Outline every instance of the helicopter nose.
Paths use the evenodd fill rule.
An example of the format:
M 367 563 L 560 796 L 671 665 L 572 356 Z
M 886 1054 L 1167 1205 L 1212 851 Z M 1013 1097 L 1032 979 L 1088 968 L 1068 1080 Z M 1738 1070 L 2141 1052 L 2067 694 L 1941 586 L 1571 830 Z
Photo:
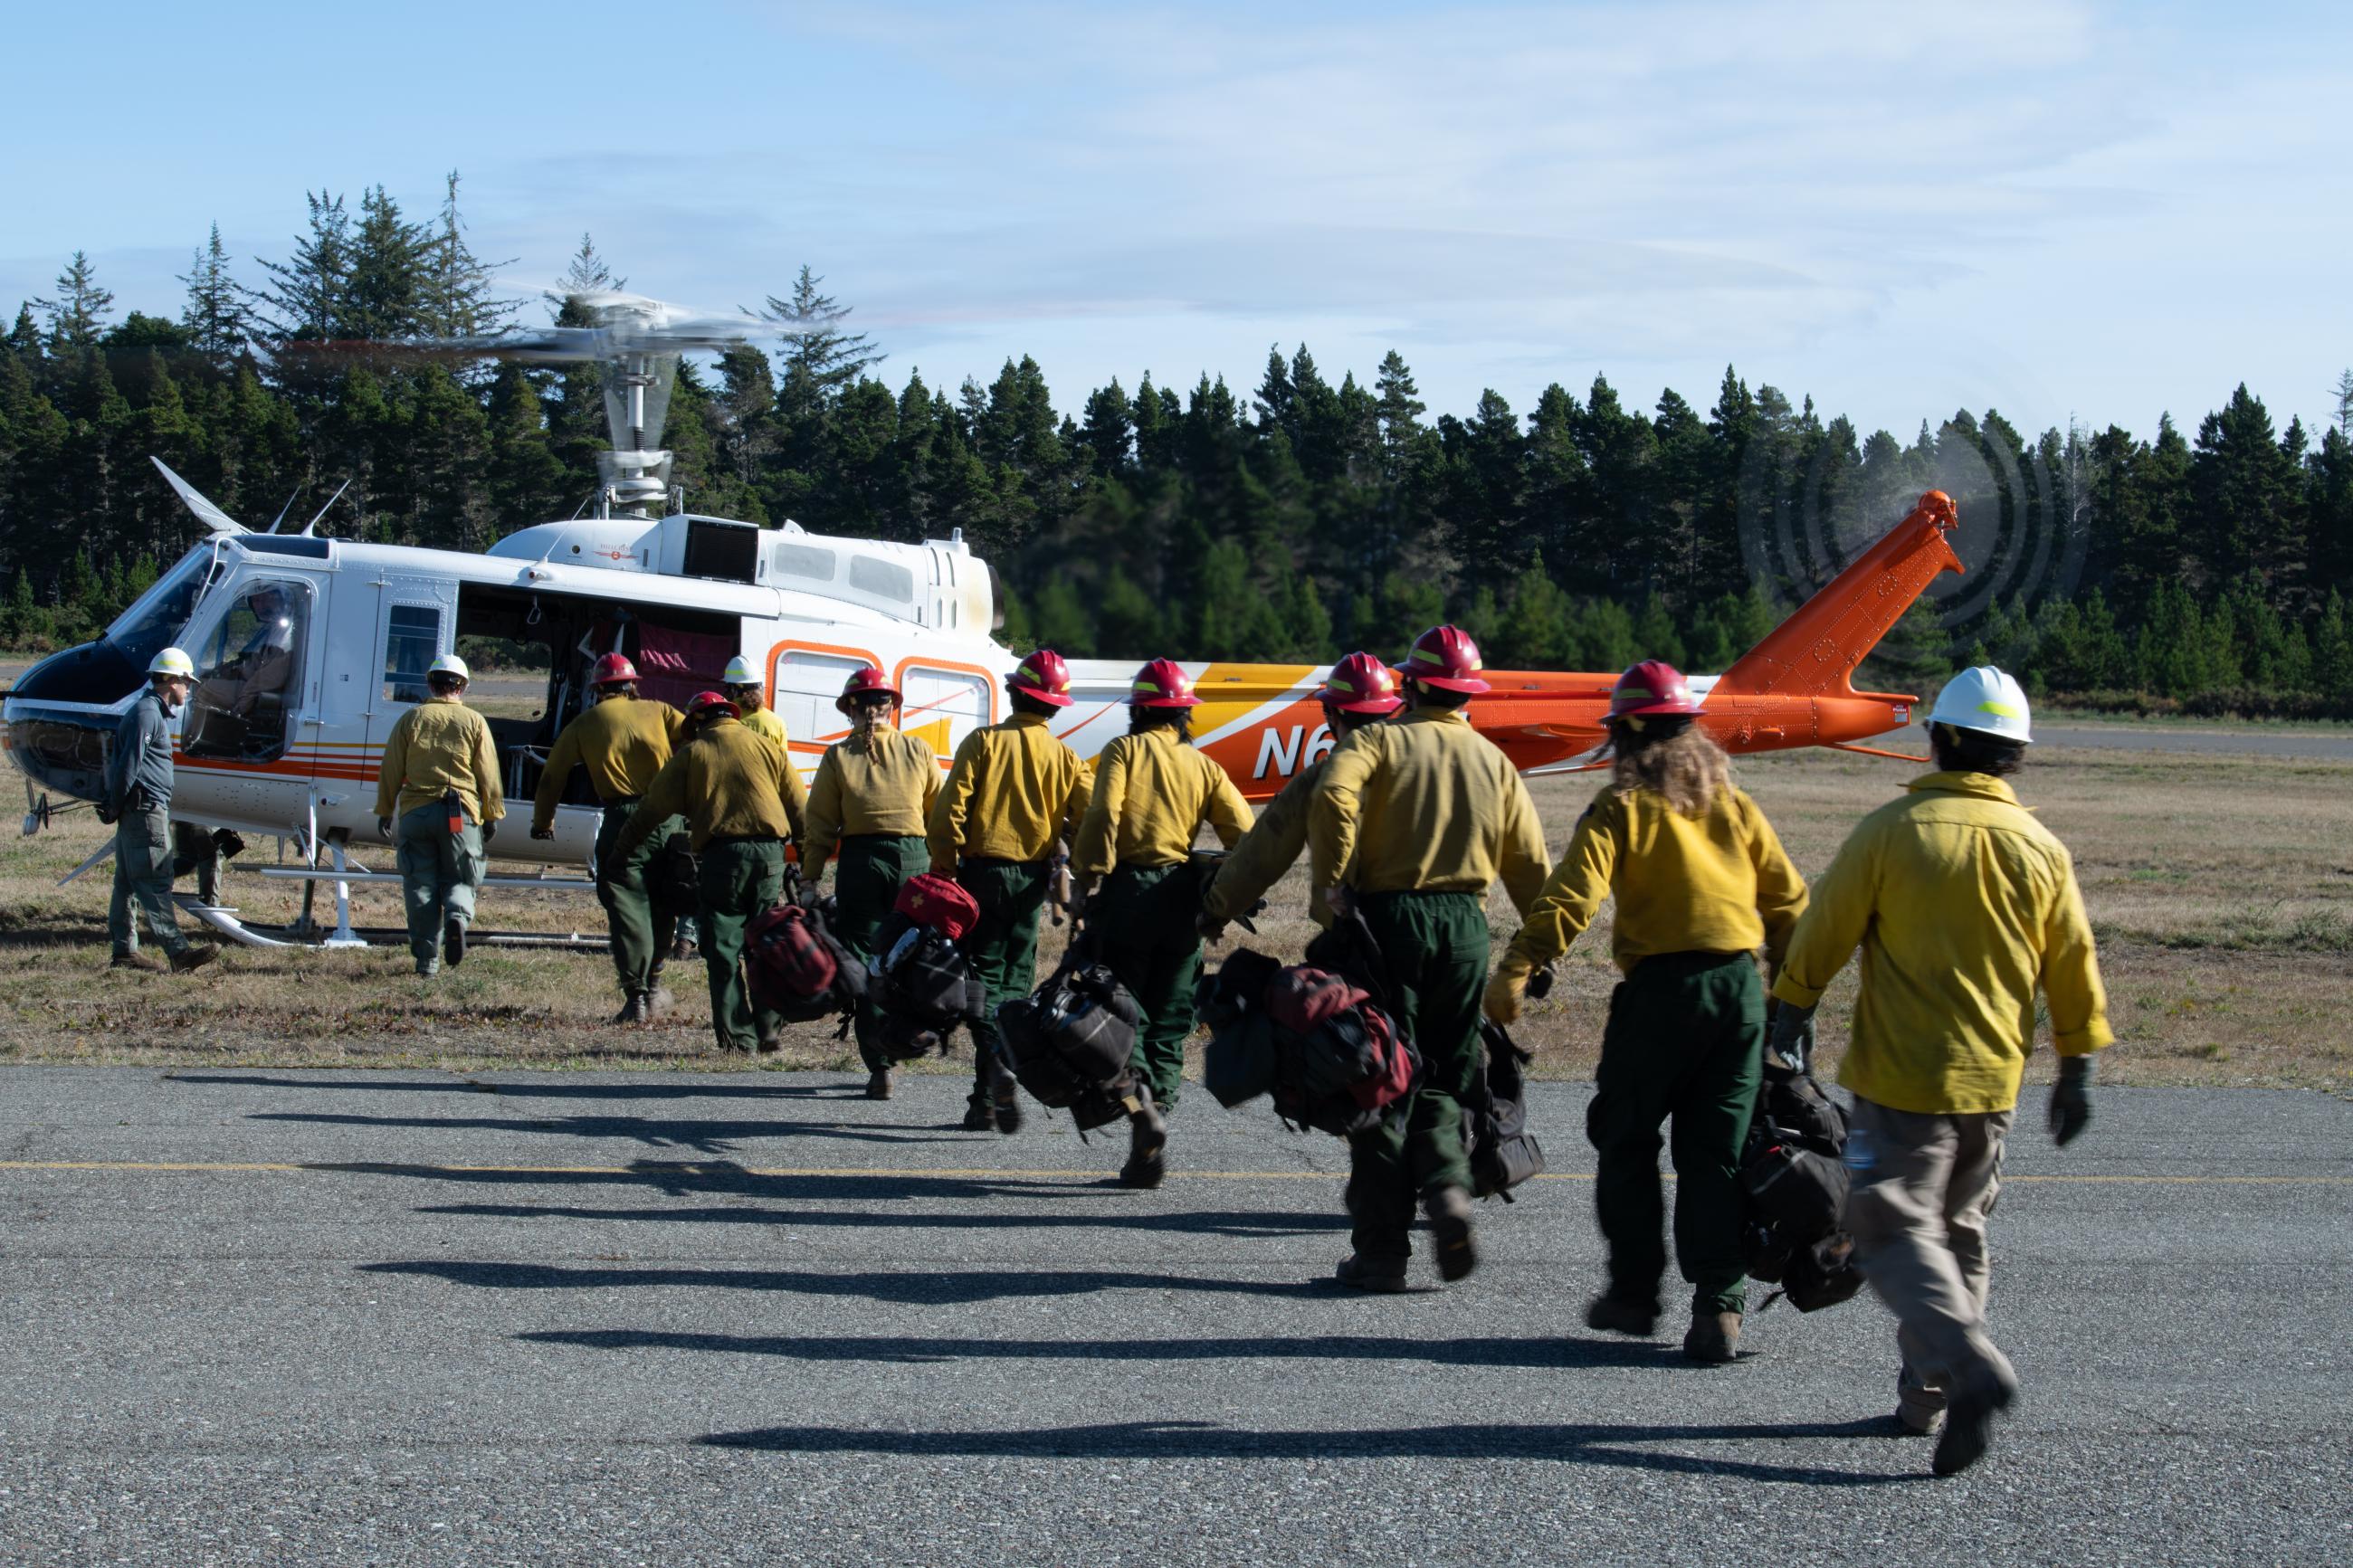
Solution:
M 142 684 L 142 675 L 119 650 L 103 641 L 64 650 L 33 666 L 16 683 L 0 710 L 0 733 L 11 760 L 36 785 L 59 795 L 93 801 L 101 797 L 107 755 L 121 717 L 121 704 Z

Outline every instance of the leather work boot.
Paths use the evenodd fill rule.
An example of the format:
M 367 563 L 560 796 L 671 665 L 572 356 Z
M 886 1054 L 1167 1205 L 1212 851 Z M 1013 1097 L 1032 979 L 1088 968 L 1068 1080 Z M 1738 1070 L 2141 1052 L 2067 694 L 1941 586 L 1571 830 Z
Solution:
M 997 1128 L 997 1117 L 993 1099 L 984 1094 L 976 1093 L 968 1098 L 967 1109 L 961 1124 L 962 1130 L 969 1131 L 994 1131 Z
M 887 1100 L 892 1098 L 894 1088 L 893 1074 L 889 1068 L 875 1069 L 871 1075 L 864 1089 L 865 1098 L 873 1100 Z
M 780 1030 L 769 1030 L 760 1033 L 756 1042 L 756 1053 L 763 1056 L 773 1055 L 780 1051 L 783 1044 L 783 1037 Z
M 1990 1446 L 1994 1415 L 2012 1404 L 2017 1391 L 2014 1380 L 1995 1378 L 1975 1383 L 1953 1391 L 1949 1395 L 1945 1426 L 1932 1458 L 1932 1472 L 1940 1478 L 1960 1473 L 1980 1458 Z
M 1163 1115 L 1154 1104 L 1149 1090 L 1140 1087 L 1136 1091 L 1137 1107 L 1131 1111 L 1131 1152 L 1117 1178 L 1122 1186 L 1136 1189 L 1155 1189 L 1162 1184 L 1166 1173 L 1166 1123 Z
M 1472 1221 L 1472 1201 L 1465 1188 L 1450 1185 L 1426 1197 L 1424 1205 L 1429 1219 L 1441 1279 L 1451 1283 L 1467 1278 L 1476 1268 L 1478 1259 Z
M 650 1008 L 648 994 L 643 992 L 634 992 L 629 994 L 623 1006 L 612 1020 L 615 1025 L 641 1025 L 649 1021 Z
M 1368 1258 L 1354 1253 L 1341 1259 L 1335 1268 L 1334 1277 L 1338 1283 L 1370 1293 L 1402 1293 L 1408 1290 L 1407 1259 L 1403 1258 Z
M 1010 1073 L 1000 1070 L 993 1082 L 992 1095 L 997 1130 L 1006 1134 L 1017 1133 L 1022 1125 L 1023 1112 L 1018 1097 L 1018 1082 Z
M 1721 1311 L 1708 1314 L 1695 1314 L 1683 1340 L 1683 1352 L 1686 1359 L 1704 1364 L 1726 1364 L 1737 1360 L 1737 1346 L 1741 1330 L 1742 1314 L 1735 1311 Z
M 173 973 L 184 973 L 201 968 L 214 962 L 219 955 L 219 947 L 210 944 L 188 946 L 171 955 L 168 965 Z
M 698 956 L 698 947 L 695 942 L 683 937 L 680 937 L 674 940 L 668 955 L 668 962 L 681 963 L 692 961 Z
M 1658 1311 L 1656 1301 L 1643 1302 L 1611 1294 L 1598 1297 L 1589 1304 L 1584 1318 L 1588 1329 L 1641 1338 L 1655 1334 Z
M 462 921 L 452 919 L 445 923 L 442 944 L 444 962 L 449 966 L 453 967 L 462 963 L 467 952 L 466 926 Z
M 656 982 L 646 994 L 648 1021 L 661 1017 L 675 1006 L 674 994 Z
M 147 973 L 162 973 L 165 967 L 163 963 L 143 954 L 134 952 L 115 954 L 111 958 L 109 968 L 115 970 L 128 970 Z

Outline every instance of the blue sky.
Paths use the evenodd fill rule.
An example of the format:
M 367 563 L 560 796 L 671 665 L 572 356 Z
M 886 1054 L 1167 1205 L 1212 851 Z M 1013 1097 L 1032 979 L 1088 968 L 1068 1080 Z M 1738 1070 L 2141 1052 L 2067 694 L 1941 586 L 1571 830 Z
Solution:
M 2346 104 L 2353 101 L 2353 7 L 2278 5 L 2249 16 L 2221 7 L 2065 4 L 1535 6 L 1031 6 L 414 4 L 398 6 L 131 5 L 37 8 L 8 24 L 13 72 L 0 305 L 45 292 L 69 251 L 87 248 L 122 306 L 176 311 L 190 251 L 216 220 L 243 276 L 290 247 L 308 190 L 381 184 L 421 216 L 459 168 L 475 244 L 522 293 L 554 279 L 586 229 L 635 289 L 704 309 L 756 303 L 809 261 L 889 353 L 888 379 L 987 380 L 1008 354 L 1034 353 L 1066 409 L 1111 375 L 1189 385 L 1205 368 L 1248 390 L 1272 344 L 1306 342 L 1332 380 L 1400 350 L 1434 410 L 1464 412 L 1491 386 L 1524 413 L 1555 379 L 1581 393 L 1598 371 L 1640 405 L 1671 384 L 1704 409 L 1725 366 L 1901 435 L 1958 406 L 1997 407 L 2022 426 L 2197 418 L 2244 379 L 2281 418 L 2333 415 L 2332 384 L 2353 358 Z

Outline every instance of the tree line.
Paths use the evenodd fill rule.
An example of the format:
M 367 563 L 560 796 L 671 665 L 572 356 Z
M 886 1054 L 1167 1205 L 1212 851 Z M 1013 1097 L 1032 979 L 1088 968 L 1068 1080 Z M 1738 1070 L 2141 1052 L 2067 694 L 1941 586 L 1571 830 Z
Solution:
M 1900 440 L 1726 371 L 1704 412 L 1671 388 L 1643 409 L 1599 375 L 1582 395 L 1554 384 L 1524 416 L 1490 390 L 1467 415 L 1430 414 L 1402 356 L 1333 383 L 1305 347 L 1272 351 L 1255 387 L 1114 380 L 1059 410 L 1034 360 L 1008 361 L 990 383 L 884 379 L 884 356 L 807 267 L 760 313 L 791 331 L 681 368 L 665 437 L 691 510 L 903 541 L 961 530 L 999 573 L 1008 637 L 1097 656 L 1323 659 L 1358 645 L 1393 652 L 1440 617 L 1471 625 L 1495 666 L 1609 670 L 1651 655 L 1721 669 L 1927 487 L 1947 489 L 1992 558 L 1997 593 L 1915 607 L 1864 673 L 1892 688 L 1921 689 L 1961 662 L 1995 658 L 2043 691 L 2099 700 L 2277 713 L 2353 713 L 2353 655 L 2344 605 L 2353 582 L 2353 371 L 2324 430 L 2282 429 L 2243 384 L 2187 434 L 2168 417 L 2147 438 L 2114 426 L 2025 434 L 1994 411 L 1959 411 Z M 371 348 L 411 339 L 496 336 L 522 307 L 469 244 L 454 173 L 434 216 L 412 220 L 386 191 L 307 194 L 303 230 L 245 287 L 216 231 L 194 254 L 175 314 L 122 313 L 81 253 L 0 341 L 0 641 L 22 649 L 87 638 L 186 546 L 193 526 L 145 461 L 153 453 L 248 523 L 313 506 L 349 479 L 321 527 L 344 536 L 478 551 L 513 528 L 575 513 L 592 492 L 605 436 L 600 371 L 428 359 Z M 586 236 L 546 300 L 558 321 L 580 321 L 573 295 L 623 286 Z

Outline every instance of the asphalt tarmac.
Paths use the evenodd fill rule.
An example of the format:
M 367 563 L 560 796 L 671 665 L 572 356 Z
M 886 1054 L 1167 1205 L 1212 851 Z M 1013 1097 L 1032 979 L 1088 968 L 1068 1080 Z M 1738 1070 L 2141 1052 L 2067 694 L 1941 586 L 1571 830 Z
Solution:
M 1367 1299 L 1322 1282 L 1345 1247 L 1336 1142 L 1284 1131 L 1263 1104 L 1227 1113 L 1196 1093 L 1176 1114 L 1170 1182 L 1149 1194 L 1109 1185 L 1123 1141 L 1081 1142 L 1059 1116 L 1008 1138 L 958 1131 L 959 1082 L 922 1077 L 880 1105 L 828 1076 L 443 1075 L 9 1068 L 0 1080 L 0 1559 L 9 1563 L 2321 1563 L 2352 1561 L 2353 1103 L 2312 1093 L 2213 1090 L 2103 1090 L 2085 1139 L 2054 1152 L 2031 1090 L 1995 1221 L 1994 1327 L 2026 1389 L 1988 1460 L 1957 1480 L 1930 1480 L 1926 1443 L 1894 1437 L 1891 1320 L 1867 1297 L 1814 1316 L 1753 1310 L 1742 1364 L 1688 1367 L 1675 1344 L 1596 1338 L 1578 1320 L 1600 1277 L 1580 1086 L 1539 1085 L 1533 1117 L 1555 1172 L 1480 1215 L 1483 1266 L 1458 1287 Z

